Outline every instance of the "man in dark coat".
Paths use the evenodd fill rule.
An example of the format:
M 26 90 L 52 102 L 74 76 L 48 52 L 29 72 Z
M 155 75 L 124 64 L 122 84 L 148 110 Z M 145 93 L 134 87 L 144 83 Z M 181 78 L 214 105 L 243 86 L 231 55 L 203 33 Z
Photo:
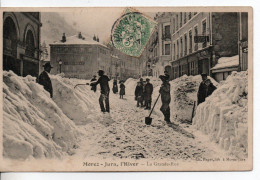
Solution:
M 145 88 L 144 86 L 144 91 L 145 105 L 147 106 L 144 108 L 150 110 L 151 109 L 152 97 L 153 90 L 153 86 L 150 82 L 150 80 L 148 77 L 146 80 Z
M 207 79 L 207 74 L 201 74 L 202 78 L 203 81 L 200 84 L 197 96 L 198 96 L 198 103 L 196 104 L 200 105 L 199 104 L 204 102 L 206 98 L 207 97 L 211 95 L 216 88 L 211 82 L 210 79 Z
M 100 107 L 102 112 L 110 112 L 109 101 L 109 91 L 110 93 L 109 83 L 107 83 L 111 80 L 107 77 L 109 76 L 104 75 L 104 71 L 103 70 L 99 70 L 98 73 L 100 77 L 99 78 L 97 82 L 91 83 L 91 85 L 96 85 L 100 84 L 101 92 L 101 94 L 99 100 Z M 103 101 L 105 101 L 105 105 L 106 107 L 105 109 Z
M 158 77 L 162 80 L 162 84 L 160 88 L 159 92 L 161 95 L 161 97 L 162 105 L 160 109 L 164 116 L 164 120 L 168 123 L 170 123 L 170 107 L 169 105 L 171 101 L 170 90 L 170 83 L 168 81 L 168 77 L 166 76 L 161 75 Z
M 96 88 L 97 90 L 96 85 L 91 85 L 91 91 L 92 89 L 95 93 L 96 92 Z M 97 81 L 96 76 L 95 74 L 91 80 L 91 82 L 93 82 Z
M 50 79 L 48 74 L 50 73 L 51 69 L 52 68 L 53 68 L 49 62 L 48 62 L 42 67 L 44 67 L 44 71 L 41 73 L 37 79 L 37 83 L 38 83 L 44 87 L 44 89 L 50 93 L 50 96 L 52 99 L 53 95 L 53 90 L 52 86 L 51 79 Z
M 137 107 L 141 106 L 142 108 L 143 106 L 143 84 L 142 86 L 141 82 L 137 82 L 137 85 L 135 91 L 135 98 L 137 101 Z
M 144 78 L 140 78 L 140 83 L 143 89 L 142 102 L 141 107 L 144 107 L 145 105 L 144 91 L 144 87 L 145 85 L 143 79 Z

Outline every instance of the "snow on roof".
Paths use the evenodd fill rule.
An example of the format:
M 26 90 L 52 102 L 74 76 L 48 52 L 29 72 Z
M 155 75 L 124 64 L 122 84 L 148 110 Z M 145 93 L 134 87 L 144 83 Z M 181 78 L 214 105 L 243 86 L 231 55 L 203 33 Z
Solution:
M 219 59 L 217 64 L 212 68 L 210 69 L 213 70 L 227 68 L 231 67 L 235 67 L 239 66 L 239 56 L 237 55 L 230 57 L 223 57 Z
M 90 45 L 100 45 L 104 47 L 108 48 L 107 46 L 99 42 L 95 41 L 90 37 L 82 34 L 82 37 L 84 38 L 79 38 L 78 35 L 74 35 L 69 37 L 66 37 L 66 41 L 64 42 L 63 42 L 60 40 L 53 42 L 55 43 L 50 43 L 50 45 L 83 45 L 81 44 Z

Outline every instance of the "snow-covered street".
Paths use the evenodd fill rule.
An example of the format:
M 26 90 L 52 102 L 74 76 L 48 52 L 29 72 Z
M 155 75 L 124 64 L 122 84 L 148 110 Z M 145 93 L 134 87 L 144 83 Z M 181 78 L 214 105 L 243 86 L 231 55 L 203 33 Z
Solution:
M 88 123 L 85 127 L 87 134 L 80 149 L 76 154 L 82 154 L 84 159 L 95 157 L 96 158 L 107 158 L 111 159 L 122 158 L 129 158 L 138 159 L 142 158 L 155 159 L 169 159 L 198 160 L 202 158 L 206 158 L 223 157 L 224 155 L 223 151 L 212 143 L 210 145 L 205 141 L 205 137 L 201 138 L 196 131 L 196 135 L 188 125 L 179 125 L 173 124 L 169 126 L 163 121 L 163 115 L 158 113 L 152 113 L 153 121 L 151 126 L 145 125 L 144 120 L 145 116 L 148 116 L 149 111 L 136 107 L 133 95 L 127 95 L 123 100 L 119 99 L 119 95 L 111 93 L 110 96 L 111 110 L 110 114 L 98 113 L 98 117 L 95 122 Z M 159 105 L 154 108 L 159 109 Z
M 131 159 L 164 159 L 196 161 L 218 158 L 233 157 L 247 158 L 247 80 L 247 72 L 241 73 L 233 73 L 226 81 L 219 84 L 215 82 L 218 88 L 205 102 L 198 106 L 192 124 L 191 117 L 192 106 L 201 80 L 200 76 L 185 76 L 171 81 L 171 125 L 166 124 L 160 111 L 161 99 L 157 103 L 151 116 L 153 120 L 151 125 L 145 125 L 145 119 L 150 111 L 136 107 L 136 102 L 134 96 L 134 91 L 137 79 L 129 79 L 125 82 L 126 92 L 124 99 L 120 99 L 118 94 L 110 93 L 110 113 L 103 114 L 100 110 L 98 99 L 100 94 L 99 85 L 97 92 L 90 91 L 90 86 L 83 85 L 74 88 L 76 84 L 85 84 L 89 80 L 67 79 L 59 75 L 51 76 L 54 87 L 54 97 L 50 98 L 45 90 L 31 76 L 19 77 L 11 72 L 4 72 L 4 157 L 24 159 L 33 158 L 56 158 L 65 159 L 69 156 L 85 160 L 93 158 L 118 160 L 122 158 Z M 150 78 L 154 88 L 152 98 L 154 103 L 159 94 L 160 80 L 155 78 Z M 233 109 L 239 109 L 234 114 Z M 112 81 L 109 86 L 112 87 Z

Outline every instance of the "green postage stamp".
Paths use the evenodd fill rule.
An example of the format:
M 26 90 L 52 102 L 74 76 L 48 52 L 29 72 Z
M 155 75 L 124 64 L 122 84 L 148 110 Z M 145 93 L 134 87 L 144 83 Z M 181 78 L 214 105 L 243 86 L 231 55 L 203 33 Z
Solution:
M 145 47 L 145 46 L 149 39 L 152 34 L 156 24 L 156 22 L 140 13 L 141 12 L 134 12 L 127 9 L 125 13 L 119 18 L 117 20 L 114 24 L 111 31 L 111 42 L 113 46 L 122 52 L 128 55 L 136 57 L 139 57 L 142 53 Z

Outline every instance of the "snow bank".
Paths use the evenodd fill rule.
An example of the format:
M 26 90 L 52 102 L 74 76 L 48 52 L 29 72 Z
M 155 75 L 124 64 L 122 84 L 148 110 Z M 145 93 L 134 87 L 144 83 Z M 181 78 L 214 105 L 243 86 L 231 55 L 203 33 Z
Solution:
M 171 104 L 171 117 L 172 119 L 172 116 L 174 121 L 185 122 L 191 122 L 192 112 L 194 102 L 197 101 L 197 94 L 199 86 L 202 80 L 201 75 L 191 76 L 184 75 L 170 82 L 171 86 L 171 99 L 172 97 Z M 215 86 L 218 86 L 218 84 L 215 80 L 210 77 L 208 77 Z
M 248 124 L 247 120 L 248 114 L 248 101 L 247 97 L 248 91 L 248 76 L 247 72 L 233 72 L 226 80 L 222 82 L 218 88 L 211 96 L 207 98 L 205 102 L 199 105 L 196 111 L 196 115 L 193 119 L 193 123 L 194 127 L 200 130 L 206 134 L 210 136 L 211 140 L 216 142 L 224 149 L 234 155 L 241 158 L 247 157 L 248 145 Z
M 73 154 L 73 150 L 78 146 L 77 143 L 81 134 L 77 129 L 75 125 L 63 112 L 49 96 L 49 94 L 40 85 L 35 82 L 35 78 L 28 76 L 24 78 L 16 75 L 12 72 L 8 72 L 4 71 L 3 74 L 3 153 L 5 157 L 17 159 L 38 158 L 47 158 L 60 157 L 69 154 Z M 60 87 L 54 91 L 54 97 L 62 89 L 61 85 L 64 85 L 64 91 L 66 91 L 67 87 L 65 83 L 64 84 L 60 83 Z M 59 77 L 57 77 L 57 81 L 54 85 L 58 84 Z
M 100 109 L 97 107 L 98 103 L 98 95 L 97 91 L 96 93 L 92 91 L 90 86 L 85 85 L 81 85 L 74 88 L 76 84 L 85 84 L 89 81 L 83 80 L 62 78 L 62 76 L 57 76 L 51 75 L 52 84 L 54 88 L 53 89 L 53 100 L 61 109 L 65 115 L 69 117 L 69 119 L 73 120 L 77 125 L 80 125 L 88 123 L 91 121 L 91 115 L 96 113 L 96 111 Z

